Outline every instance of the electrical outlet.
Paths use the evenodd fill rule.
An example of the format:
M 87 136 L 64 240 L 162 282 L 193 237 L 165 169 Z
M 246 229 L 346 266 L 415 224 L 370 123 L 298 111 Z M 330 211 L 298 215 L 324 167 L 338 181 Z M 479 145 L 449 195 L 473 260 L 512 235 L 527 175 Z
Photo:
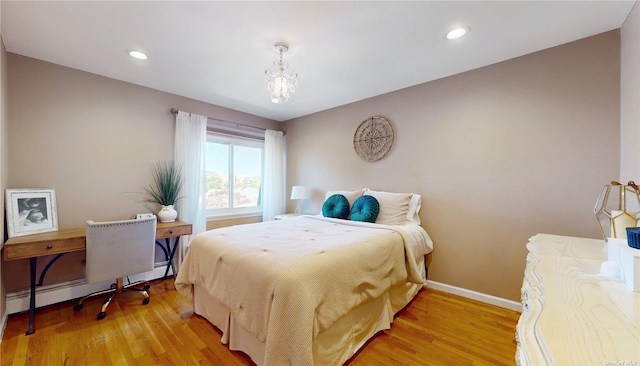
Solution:
M 141 214 L 137 214 L 136 217 L 137 220 L 144 219 L 148 219 L 154 217 L 155 215 L 151 213 L 143 213 Z

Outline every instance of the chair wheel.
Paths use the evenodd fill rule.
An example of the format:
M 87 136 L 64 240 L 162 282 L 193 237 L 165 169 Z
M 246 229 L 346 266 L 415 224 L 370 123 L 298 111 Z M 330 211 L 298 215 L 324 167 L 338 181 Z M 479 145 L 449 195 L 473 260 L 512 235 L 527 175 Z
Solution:
M 83 304 L 81 303 L 77 304 L 73 307 L 73 309 L 76 313 L 77 312 L 82 310 L 83 308 Z
M 144 298 L 142 302 L 143 305 L 145 305 L 149 303 L 150 299 L 151 298 Z
M 144 291 L 148 291 L 150 289 L 150 285 L 145 285 L 143 288 Z
M 101 320 L 105 318 L 106 316 L 106 312 L 100 312 L 97 316 L 97 320 Z

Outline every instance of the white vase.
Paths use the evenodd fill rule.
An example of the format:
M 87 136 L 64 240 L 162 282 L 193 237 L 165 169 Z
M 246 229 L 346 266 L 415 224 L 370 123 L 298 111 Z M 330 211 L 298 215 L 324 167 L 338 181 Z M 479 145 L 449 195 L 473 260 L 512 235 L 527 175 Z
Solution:
M 170 205 L 166 206 L 163 205 L 157 215 L 160 222 L 175 222 L 175 221 L 177 217 L 177 212 L 174 208 L 174 205 Z

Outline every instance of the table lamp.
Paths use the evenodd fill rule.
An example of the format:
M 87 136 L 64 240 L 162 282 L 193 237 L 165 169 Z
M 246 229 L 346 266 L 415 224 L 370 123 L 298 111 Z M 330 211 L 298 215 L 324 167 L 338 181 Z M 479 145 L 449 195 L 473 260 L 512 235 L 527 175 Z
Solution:
M 295 211 L 296 215 L 301 213 L 302 200 L 303 200 L 308 198 L 307 191 L 305 186 L 293 186 L 290 199 L 296 199 L 298 200 L 298 204 Z

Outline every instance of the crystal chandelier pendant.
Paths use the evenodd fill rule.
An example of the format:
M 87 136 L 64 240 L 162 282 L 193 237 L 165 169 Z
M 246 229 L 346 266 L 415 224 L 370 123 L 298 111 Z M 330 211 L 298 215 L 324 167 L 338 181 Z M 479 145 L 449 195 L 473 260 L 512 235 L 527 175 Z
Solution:
M 288 46 L 283 43 L 276 43 L 273 47 L 279 54 L 279 60 L 274 61 L 271 67 L 265 71 L 265 78 L 266 88 L 269 92 L 273 103 L 281 104 L 286 102 L 290 97 L 294 95 L 296 88 L 298 84 L 297 79 L 297 73 L 287 72 L 289 67 L 288 62 L 283 62 L 282 57 L 284 52 L 288 51 Z

